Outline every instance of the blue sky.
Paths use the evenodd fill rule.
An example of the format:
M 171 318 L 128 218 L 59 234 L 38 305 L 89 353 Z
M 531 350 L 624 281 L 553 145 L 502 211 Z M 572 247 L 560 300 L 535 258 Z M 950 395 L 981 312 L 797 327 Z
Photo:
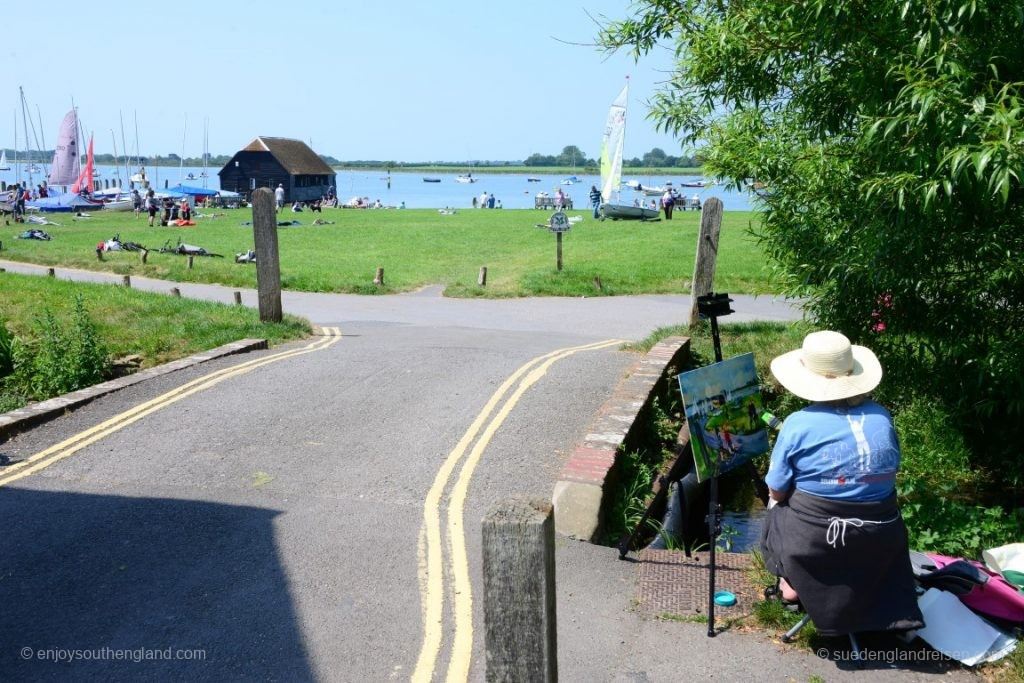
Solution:
M 166 4 L 91 5 L 59 1 L 45 6 L 20 1 L 2 11 L 9 37 L 0 48 L 8 68 L 0 99 L 0 146 L 13 146 L 15 111 L 18 119 L 18 148 L 25 148 L 17 86 L 23 85 L 32 117 L 51 148 L 61 119 L 75 101 L 87 132 L 94 132 L 97 152 L 113 152 L 112 132 L 121 151 L 121 114 L 129 148 L 135 148 L 134 120 L 138 121 L 140 151 L 143 155 L 202 154 L 204 121 L 208 121 L 210 153 L 231 154 L 259 134 L 310 140 L 317 151 L 341 159 L 424 160 L 522 159 L 533 153 L 556 154 L 567 144 L 577 144 L 588 156 L 597 157 L 607 110 L 628 74 L 632 79 L 625 156 L 639 156 L 656 146 L 675 156 L 683 151 L 671 136 L 655 132 L 644 103 L 666 79 L 670 58 L 665 50 L 636 64 L 628 53 L 609 57 L 586 45 L 598 31 L 590 17 L 620 18 L 629 14 L 629 3 L 599 0 L 485 2 L 456 0 L 371 2 L 182 1 Z M 10 28 L 19 26 L 38 39 L 14 40 Z

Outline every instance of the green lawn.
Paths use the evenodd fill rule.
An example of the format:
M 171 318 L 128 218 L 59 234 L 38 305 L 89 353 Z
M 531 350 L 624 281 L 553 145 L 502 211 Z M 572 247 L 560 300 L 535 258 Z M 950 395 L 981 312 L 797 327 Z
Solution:
M 327 209 L 321 214 L 281 212 L 280 220 L 300 220 L 304 225 L 279 228 L 282 283 L 286 289 L 323 292 L 381 293 L 413 290 L 432 283 L 444 285 L 448 296 L 512 297 L 546 295 L 595 295 L 594 278 L 601 278 L 603 295 L 688 292 L 692 274 L 700 212 L 677 212 L 673 220 L 647 223 L 593 220 L 588 211 L 568 212 L 584 218 L 564 236 L 562 273 L 555 269 L 555 236 L 534 225 L 546 221 L 549 212 L 528 210 L 467 210 L 444 216 L 433 210 L 373 210 Z M 220 218 L 199 218 L 197 227 L 148 227 L 145 216 L 136 220 L 132 213 L 97 212 L 87 219 L 57 214 L 51 217 L 61 225 L 44 227 L 54 240 L 48 242 L 14 239 L 24 228 L 13 223 L 0 227 L 0 258 L 42 264 L 242 287 L 256 287 L 255 266 L 234 264 L 232 256 L 253 246 L 250 209 L 218 211 Z M 772 291 L 767 262 L 748 228 L 758 215 L 752 212 L 724 213 L 715 288 L 736 293 L 764 293 Z M 96 260 L 96 244 L 117 234 L 153 249 L 145 266 L 136 253 L 108 253 L 102 263 Z M 185 257 L 155 252 L 167 240 L 180 240 L 226 256 L 222 259 L 196 257 L 193 270 L 187 270 Z M 385 286 L 379 289 L 371 284 L 377 267 L 385 268 Z M 480 266 L 488 266 L 487 286 L 481 289 L 476 283 Z M 314 218 L 334 222 L 330 225 L 312 226 Z

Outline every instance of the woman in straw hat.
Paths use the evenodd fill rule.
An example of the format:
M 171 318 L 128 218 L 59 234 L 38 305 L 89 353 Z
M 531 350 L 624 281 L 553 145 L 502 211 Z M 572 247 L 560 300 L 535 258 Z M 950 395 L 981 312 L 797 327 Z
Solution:
M 878 630 L 905 630 L 922 627 L 921 614 L 916 603 L 906 530 L 896 504 L 895 479 L 900 463 L 900 450 L 891 416 L 883 407 L 866 397 L 881 381 L 882 369 L 873 351 L 853 344 L 839 332 L 823 331 L 806 335 L 802 347 L 772 360 L 772 373 L 787 390 L 812 403 L 787 417 L 776 440 L 766 481 L 776 505 L 768 514 L 762 543 L 767 568 L 779 578 L 783 600 L 795 601 L 798 596 L 821 634 L 829 635 Z

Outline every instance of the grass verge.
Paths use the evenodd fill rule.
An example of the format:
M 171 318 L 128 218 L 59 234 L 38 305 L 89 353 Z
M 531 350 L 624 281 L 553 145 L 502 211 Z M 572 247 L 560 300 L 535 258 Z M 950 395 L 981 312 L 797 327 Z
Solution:
M 72 317 L 76 295 L 80 296 L 100 338 L 114 359 L 134 354 L 141 356 L 141 367 L 150 367 L 244 338 L 266 338 L 271 345 L 302 337 L 311 332 L 308 321 L 287 315 L 282 323 L 261 323 L 254 309 L 174 297 L 110 285 L 79 283 L 40 277 L 0 273 L 0 322 L 16 337 L 31 338 L 35 320 L 48 310 L 57 321 L 66 321 Z M 5 409 L 17 407 L 8 403 Z

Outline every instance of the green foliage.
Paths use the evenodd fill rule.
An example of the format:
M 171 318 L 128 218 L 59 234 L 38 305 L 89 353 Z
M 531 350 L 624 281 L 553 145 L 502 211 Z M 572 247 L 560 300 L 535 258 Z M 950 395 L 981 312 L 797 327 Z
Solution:
M 107 350 L 99 337 L 95 324 L 88 315 L 81 297 L 75 297 L 72 319 L 68 323 L 58 320 L 50 309 L 46 309 L 34 319 L 34 338 L 27 341 L 17 339 L 13 345 L 14 369 L 8 381 L 10 385 L 31 399 L 40 400 L 80 389 L 102 381 L 109 365 Z
M 13 369 L 13 345 L 14 337 L 7 328 L 4 320 L 0 319 L 0 379 L 9 374 Z
M 651 487 L 656 470 L 639 452 L 621 453 L 616 460 L 619 482 L 607 507 L 602 526 L 602 533 L 606 545 L 615 545 L 623 534 L 629 534 L 633 532 L 645 512 L 651 493 Z M 658 527 L 656 520 L 648 520 L 652 523 L 651 532 L 657 532 Z
M 1024 193 L 1019 169 L 1024 168 L 1024 55 L 1020 49 L 1024 4 L 1021 0 L 867 0 L 754 0 L 737 4 L 703 0 L 647 0 L 634 5 L 634 17 L 606 25 L 599 39 L 608 50 L 628 48 L 641 55 L 667 42 L 677 56 L 677 66 L 666 87 L 653 99 L 651 115 L 661 128 L 679 134 L 685 143 L 704 142 L 705 171 L 740 186 L 755 182 L 765 213 L 757 232 L 787 293 L 806 297 L 819 322 L 875 349 L 896 385 L 915 388 L 942 401 L 968 439 L 974 466 L 1024 472 L 1024 350 L 1018 340 L 1024 323 Z M 1021 480 L 1015 473 L 1006 500 L 1020 504 Z

